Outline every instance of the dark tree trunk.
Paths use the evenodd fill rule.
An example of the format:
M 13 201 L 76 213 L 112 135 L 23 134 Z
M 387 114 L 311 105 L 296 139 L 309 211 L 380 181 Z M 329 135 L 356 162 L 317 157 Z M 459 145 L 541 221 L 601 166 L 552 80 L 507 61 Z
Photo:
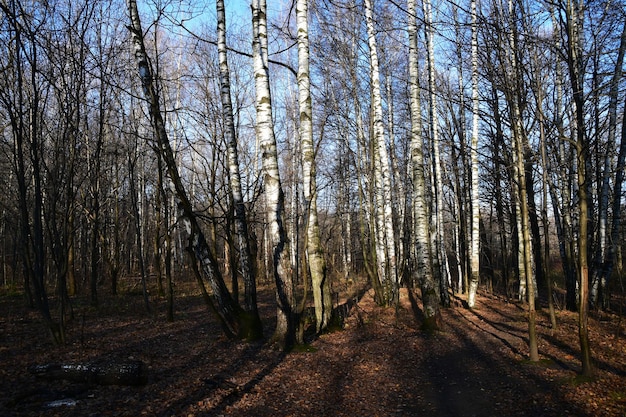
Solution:
M 202 278 L 207 278 L 213 293 L 204 292 L 207 305 L 215 311 L 227 336 L 232 337 L 246 337 L 249 332 L 250 321 L 245 313 L 236 304 L 228 291 L 220 271 L 218 263 L 207 242 L 184 186 L 178 170 L 173 150 L 170 145 L 155 86 L 152 71 L 145 48 L 142 29 L 136 1 L 128 0 L 127 4 L 130 16 L 130 28 L 133 42 L 134 54 L 144 94 L 149 106 L 151 119 L 155 132 L 155 137 L 157 142 L 156 149 L 163 159 L 178 200 L 178 206 L 181 213 L 181 223 L 185 224 L 189 235 L 188 242 L 188 249 L 192 259 L 194 269 L 198 271 L 199 281 L 203 289 Z

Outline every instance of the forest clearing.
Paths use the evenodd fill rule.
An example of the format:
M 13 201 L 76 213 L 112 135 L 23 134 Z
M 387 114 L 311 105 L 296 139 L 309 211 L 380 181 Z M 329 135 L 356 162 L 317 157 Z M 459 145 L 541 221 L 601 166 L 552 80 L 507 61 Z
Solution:
M 442 309 L 443 330 L 430 334 L 420 329 L 421 301 L 410 298 L 403 288 L 398 309 L 379 307 L 374 303 L 370 289 L 350 311 L 342 329 L 322 335 L 305 346 L 288 353 L 268 347 L 264 341 L 246 344 L 224 338 L 215 319 L 209 316 L 200 296 L 192 291 L 177 298 L 176 321 L 169 323 L 164 320 L 163 306 L 156 299 L 154 315 L 145 314 L 140 294 L 126 294 L 104 300 L 99 310 L 76 306 L 77 318 L 68 325 L 68 344 L 54 347 L 48 337 L 42 337 L 43 328 L 35 311 L 25 311 L 22 298 L 3 296 L 0 305 L 0 389 L 1 395 L 0 416 L 357 416 L 624 416 L 626 412 L 626 336 L 621 316 L 610 313 L 590 317 L 590 337 L 597 370 L 594 380 L 580 379 L 579 347 L 576 332 L 576 314 L 565 310 L 558 312 L 558 330 L 551 332 L 548 315 L 540 312 L 537 323 L 541 361 L 536 364 L 529 363 L 525 306 L 495 295 L 479 294 L 474 310 L 463 308 L 462 298 L 455 298 L 452 308 Z M 56 380 L 37 379 L 26 370 L 30 365 L 54 362 L 78 363 L 105 358 L 112 360 L 142 360 L 148 368 L 148 383 L 142 386 L 99 385 Z M 271 332 L 274 313 L 273 290 L 268 286 L 259 290 L 259 306 L 267 332 Z

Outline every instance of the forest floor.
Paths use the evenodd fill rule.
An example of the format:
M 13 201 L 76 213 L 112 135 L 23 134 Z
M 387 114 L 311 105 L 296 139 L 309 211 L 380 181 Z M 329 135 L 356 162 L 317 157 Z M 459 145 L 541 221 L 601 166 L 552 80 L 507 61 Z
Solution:
M 420 330 L 420 303 L 403 290 L 399 309 L 376 307 L 369 290 L 350 311 L 342 330 L 322 335 L 303 348 L 285 354 L 262 343 L 247 344 L 225 339 L 198 294 L 177 294 L 175 322 L 165 322 L 163 300 L 152 304 L 156 313 L 146 314 L 139 295 L 123 295 L 102 301 L 99 309 L 76 305 L 76 317 L 68 326 L 68 344 L 56 348 L 50 343 L 36 313 L 24 308 L 20 297 L 0 296 L 0 416 L 421 416 L 626 416 L 626 334 L 619 315 L 605 313 L 590 318 L 590 338 L 597 371 L 594 380 L 584 380 L 577 376 L 579 369 L 576 314 L 559 310 L 557 331 L 551 331 L 547 314 L 540 312 L 538 320 L 540 363 L 527 361 L 527 324 L 524 304 L 481 293 L 475 310 L 463 309 L 463 299 L 454 297 L 454 306 L 442 311 L 443 330 L 430 334 Z M 145 386 L 101 386 L 65 381 L 51 381 L 34 378 L 27 369 L 30 364 L 77 363 L 96 360 L 142 360 L 150 373 Z M 267 335 L 271 334 L 274 309 L 271 288 L 259 292 Z

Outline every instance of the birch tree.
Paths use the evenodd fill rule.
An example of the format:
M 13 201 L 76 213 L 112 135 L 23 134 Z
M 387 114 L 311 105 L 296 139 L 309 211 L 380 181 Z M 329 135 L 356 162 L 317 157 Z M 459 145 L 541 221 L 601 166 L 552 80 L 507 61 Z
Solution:
M 277 148 L 272 115 L 272 104 L 269 79 L 266 6 L 266 0 L 252 0 L 252 16 L 253 38 L 252 46 L 256 97 L 256 133 L 262 155 L 263 188 L 266 206 L 265 211 L 268 235 L 272 256 L 272 272 L 276 287 L 277 313 L 277 322 L 272 341 L 283 348 L 287 349 L 295 343 L 296 327 L 294 311 L 295 302 L 292 276 L 289 271 L 289 259 L 287 251 L 287 241 L 283 218 L 284 210 L 284 195 L 281 183 L 278 162 Z
M 420 102 L 418 59 L 418 41 L 416 17 L 416 0 L 408 0 L 409 70 L 409 81 L 411 128 L 411 140 L 410 144 L 413 188 L 412 192 L 413 200 L 413 230 L 414 240 L 415 274 L 421 288 L 424 317 L 424 327 L 429 330 L 436 330 L 439 326 L 440 315 L 439 306 L 440 300 L 438 290 L 433 271 L 429 221 L 425 176 L 425 170 Z
M 472 0 L 470 5 L 471 21 L 471 69 L 472 91 L 471 95 L 472 101 L 472 123 L 471 146 L 470 152 L 471 158 L 471 210 L 472 214 L 471 231 L 471 246 L 470 254 L 471 258 L 470 267 L 471 275 L 468 292 L 468 306 L 472 309 L 475 305 L 475 299 L 480 277 L 480 215 L 479 192 L 479 176 L 478 143 L 479 102 L 478 91 L 478 37 L 477 14 L 477 0 Z
M 252 333 L 248 321 L 237 304 L 232 298 L 221 275 L 216 259 L 209 246 L 196 216 L 179 172 L 172 148 L 170 144 L 158 97 L 151 65 L 146 50 L 143 36 L 143 32 L 136 1 L 128 0 L 127 4 L 130 20 L 130 27 L 134 58 L 136 63 L 144 95 L 149 107 L 149 112 L 156 140 L 156 149 L 162 157 L 177 198 L 182 220 L 186 227 L 189 238 L 189 252 L 193 258 L 192 266 L 198 275 L 202 274 L 209 282 L 212 292 L 211 296 L 205 291 L 201 277 L 199 282 L 206 301 L 210 308 L 215 311 L 226 334 L 231 337 L 246 337 Z
M 306 220 L 306 248 L 307 258 L 312 284 L 316 318 L 316 329 L 318 333 L 326 328 L 331 317 L 332 309 L 332 303 L 329 280 L 326 273 L 326 266 L 323 251 L 321 244 L 318 216 L 315 154 L 313 146 L 313 118 L 310 88 L 308 22 L 308 0 L 297 0 L 296 10 L 298 35 L 298 72 L 300 148 L 302 163 L 303 186 L 304 202 Z
M 231 95 L 229 66 L 227 56 L 226 33 L 226 18 L 223 0 L 216 0 L 219 66 L 220 76 L 220 93 L 225 133 L 225 140 L 227 149 L 229 181 L 234 209 L 234 222 L 239 252 L 239 258 L 244 284 L 244 308 L 248 315 L 251 322 L 250 330 L 254 332 L 246 336 L 251 339 L 261 338 L 262 334 L 262 325 L 257 308 L 256 281 L 253 258 L 250 250 L 248 228 L 242 192 L 237 143 Z M 232 274 L 237 274 L 236 270 L 232 270 Z
M 375 228 L 376 261 L 380 279 L 382 283 L 384 295 L 383 302 L 387 304 L 397 304 L 399 287 L 396 255 L 394 226 L 393 222 L 394 218 L 391 187 L 391 169 L 385 140 L 380 79 L 379 62 L 373 15 L 373 0 L 365 0 L 365 13 L 369 52 L 372 105 L 372 131 L 374 171 Z

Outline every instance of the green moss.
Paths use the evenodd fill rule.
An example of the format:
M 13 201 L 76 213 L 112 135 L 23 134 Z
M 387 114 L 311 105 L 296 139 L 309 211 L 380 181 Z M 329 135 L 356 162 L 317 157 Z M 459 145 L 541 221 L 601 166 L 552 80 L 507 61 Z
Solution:
M 563 385 L 568 385 L 573 387 L 577 387 L 581 385 L 587 383 L 592 382 L 596 379 L 593 377 L 586 376 L 578 374 L 576 376 L 564 378 L 560 381 Z
M 557 367 L 556 363 L 552 360 L 550 359 L 544 358 L 537 361 L 532 361 L 528 359 L 521 360 L 521 364 L 539 367 L 548 368 L 552 368 Z
M 609 391 L 609 398 L 610 396 L 611 400 L 619 402 L 626 402 L 626 392 Z
M 309 344 L 304 343 L 306 344 L 297 344 L 292 347 L 290 351 L 292 353 L 311 353 L 316 352 L 319 350 L 317 348 Z

